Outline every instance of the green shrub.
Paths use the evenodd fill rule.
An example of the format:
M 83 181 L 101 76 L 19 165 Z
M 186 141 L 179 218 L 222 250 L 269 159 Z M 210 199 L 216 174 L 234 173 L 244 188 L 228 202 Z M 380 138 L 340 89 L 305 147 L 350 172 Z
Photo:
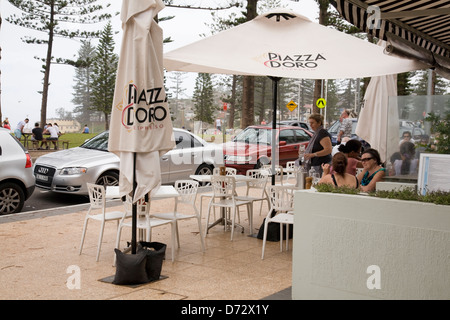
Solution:
M 423 202 L 432 203 L 440 205 L 450 205 L 450 192 L 442 191 L 433 191 L 429 192 L 425 195 L 418 194 L 416 190 L 411 188 L 406 188 L 401 190 L 389 190 L 391 191 L 382 190 L 370 192 L 367 194 L 370 196 L 382 198 L 402 200 L 409 201 L 416 201 Z M 314 186 L 318 192 L 340 193 L 345 194 L 359 194 L 360 191 L 357 189 L 346 187 L 335 187 L 329 184 L 322 184 Z

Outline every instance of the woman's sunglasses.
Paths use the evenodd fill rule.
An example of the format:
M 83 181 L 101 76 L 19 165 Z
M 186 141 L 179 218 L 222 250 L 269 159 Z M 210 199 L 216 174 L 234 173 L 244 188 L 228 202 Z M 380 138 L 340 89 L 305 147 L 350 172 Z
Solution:
M 375 158 L 371 157 L 368 157 L 370 158 L 365 158 L 361 159 L 361 162 L 365 162 Z

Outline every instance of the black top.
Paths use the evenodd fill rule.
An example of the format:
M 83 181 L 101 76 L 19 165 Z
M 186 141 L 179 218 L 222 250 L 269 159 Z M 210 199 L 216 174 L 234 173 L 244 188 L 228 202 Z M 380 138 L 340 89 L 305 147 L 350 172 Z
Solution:
M 34 134 L 34 138 L 37 140 L 43 140 L 43 129 L 39 127 L 36 127 L 32 129 L 32 133 Z
M 318 133 L 318 135 L 314 142 L 314 144 L 311 152 L 313 153 L 318 152 L 324 149 L 320 142 L 323 138 L 328 137 L 329 137 L 331 142 L 331 136 L 326 129 L 321 129 Z M 315 157 L 311 158 L 311 166 L 319 166 L 322 164 L 331 162 L 332 158 L 331 154 L 328 155 L 320 157 Z

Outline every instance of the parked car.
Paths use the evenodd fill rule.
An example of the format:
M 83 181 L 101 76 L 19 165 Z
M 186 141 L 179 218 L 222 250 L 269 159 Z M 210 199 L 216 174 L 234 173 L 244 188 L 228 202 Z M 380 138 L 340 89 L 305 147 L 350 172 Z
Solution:
M 413 140 L 414 139 L 417 142 L 422 140 L 423 139 L 428 141 L 429 137 L 422 128 L 416 127 L 400 127 L 399 130 L 399 138 L 402 139 L 404 131 L 405 132 L 410 132 Z
M 35 161 L 34 172 L 36 179 L 36 187 L 56 192 L 88 195 L 86 183 L 93 183 L 107 186 L 119 184 L 119 177 L 120 161 L 119 157 L 108 151 L 108 145 L 109 131 L 104 131 L 77 147 L 48 154 L 40 157 Z M 194 134 L 182 129 L 174 129 L 174 137 L 176 141 L 176 147 L 160 158 L 162 184 L 171 184 L 180 179 L 189 179 L 189 175 L 196 174 L 212 174 L 213 170 L 217 163 L 223 163 L 222 149 L 220 145 L 208 143 Z
M 309 131 L 312 131 L 308 123 L 303 121 L 293 120 L 284 120 L 276 122 L 278 125 L 289 126 L 295 126 L 303 128 Z M 268 126 L 271 127 L 272 125 L 272 121 Z
M 0 214 L 6 214 L 17 213 L 21 211 L 25 202 L 32 194 L 35 188 L 35 181 L 32 169 L 32 161 L 28 152 L 16 138 L 11 135 L 9 130 L 0 128 Z
M 272 129 L 267 126 L 250 126 L 241 132 L 231 141 L 224 144 L 224 158 L 225 166 L 235 168 L 241 174 L 245 174 L 247 170 L 260 167 L 264 164 L 269 163 L 272 155 Z M 288 161 L 295 161 L 298 157 L 299 146 L 303 145 L 307 146 L 313 134 L 305 129 L 292 126 L 282 126 L 276 129 L 276 138 L 279 143 L 278 161 L 280 165 L 285 166 Z
M 338 144 L 337 141 L 337 137 L 341 123 L 341 122 L 337 120 L 332 124 L 328 130 L 331 136 L 332 145 L 334 146 Z M 352 122 L 352 133 L 350 138 L 353 139 L 358 139 L 362 144 L 363 150 L 369 148 L 370 148 L 370 144 L 356 135 L 356 131 L 357 123 L 358 122 L 357 118 L 351 118 Z

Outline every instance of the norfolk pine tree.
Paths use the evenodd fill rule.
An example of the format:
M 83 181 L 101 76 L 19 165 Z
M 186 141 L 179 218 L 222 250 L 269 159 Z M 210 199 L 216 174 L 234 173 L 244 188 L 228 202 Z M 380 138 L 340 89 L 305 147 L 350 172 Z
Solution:
M 114 53 L 114 42 L 112 28 L 111 24 L 109 22 L 105 27 L 101 35 L 99 45 L 97 47 L 93 65 L 92 100 L 93 109 L 104 113 L 105 119 L 105 129 L 109 129 L 109 115 L 111 112 L 111 107 L 113 103 L 116 77 L 118 62 L 119 58 L 117 54 Z
M 95 4 L 96 0 L 8 0 L 12 5 L 21 10 L 20 16 L 13 15 L 4 19 L 7 21 L 18 26 L 42 32 L 46 34 L 47 38 L 43 39 L 25 37 L 21 40 L 29 44 L 43 44 L 47 46 L 47 52 L 46 57 L 39 59 L 44 62 L 43 69 L 44 74 L 42 95 L 41 114 L 41 127 L 43 127 L 47 119 L 47 105 L 51 63 L 61 63 L 75 65 L 82 63 L 81 61 L 73 61 L 61 58 L 55 59 L 52 55 L 52 51 L 55 37 L 60 37 L 72 39 L 77 38 L 83 38 L 98 37 L 98 32 L 83 31 L 76 29 L 75 25 L 83 25 L 96 23 L 111 18 L 110 14 L 103 14 L 97 15 L 97 12 L 102 10 L 103 6 Z

